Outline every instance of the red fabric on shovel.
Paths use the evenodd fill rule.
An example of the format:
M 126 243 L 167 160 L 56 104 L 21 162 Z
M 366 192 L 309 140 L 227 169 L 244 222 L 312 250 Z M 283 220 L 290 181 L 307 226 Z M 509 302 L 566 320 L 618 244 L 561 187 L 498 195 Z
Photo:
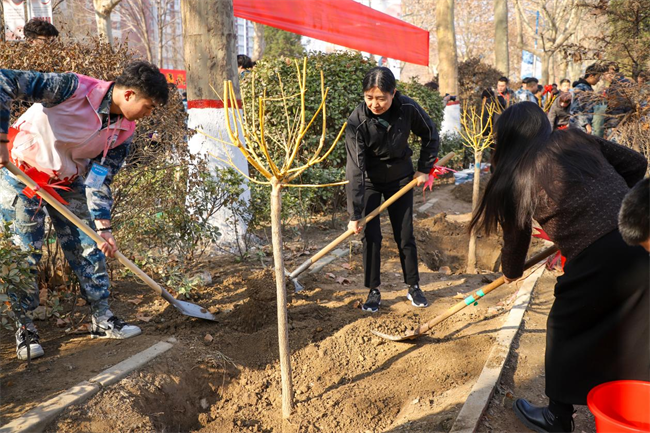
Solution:
M 295 33 L 344 46 L 349 48 L 421 65 L 429 65 L 429 32 L 351 0 L 233 0 L 234 12 L 235 16 Z

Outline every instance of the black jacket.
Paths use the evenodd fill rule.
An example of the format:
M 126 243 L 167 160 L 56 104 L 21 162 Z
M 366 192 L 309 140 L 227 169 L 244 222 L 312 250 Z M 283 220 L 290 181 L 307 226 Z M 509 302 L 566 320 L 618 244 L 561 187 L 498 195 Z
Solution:
M 566 107 L 562 107 L 560 104 L 560 98 L 558 97 L 553 103 L 547 115 L 553 129 L 554 130 L 561 126 L 568 126 L 569 124 L 571 115 L 569 111 L 570 105 Z
M 346 187 L 348 208 L 352 220 L 358 220 L 362 217 L 364 205 L 365 183 L 366 178 L 375 183 L 385 183 L 404 178 L 414 173 L 411 157 L 413 153 L 407 143 L 411 131 L 421 138 L 422 144 L 417 170 L 427 174 L 434 165 L 439 149 L 439 140 L 436 126 L 423 109 L 409 97 L 397 92 L 388 113 L 388 128 L 382 125 L 377 116 L 373 115 L 364 102 L 360 103 L 348 118 L 345 141 L 347 153 L 346 178 L 349 182 Z

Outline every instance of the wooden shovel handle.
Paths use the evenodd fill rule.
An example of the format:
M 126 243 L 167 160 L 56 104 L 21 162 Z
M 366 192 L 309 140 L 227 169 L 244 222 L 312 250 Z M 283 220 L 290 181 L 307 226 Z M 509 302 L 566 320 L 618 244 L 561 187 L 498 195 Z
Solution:
M 293 279 L 310 267 L 314 263 L 327 254 L 339 244 L 353 234 L 355 234 L 350 228 L 313 256 L 308 259 L 288 276 Z M 364 226 L 371 220 L 417 185 L 417 179 L 413 179 L 392 196 L 386 200 L 377 208 L 360 220 L 359 225 Z M 455 154 L 454 152 L 450 152 L 435 164 L 441 166 L 445 164 L 451 160 Z
M 42 189 L 28 176 L 12 163 L 10 162 L 5 165 L 11 173 L 23 183 L 33 190 L 49 204 L 81 230 L 99 245 L 106 242 L 98 233 L 93 230 L 83 221 L 76 216 L 66 207 L 48 193 Z M 131 261 L 119 251 L 114 254 L 118 260 L 141 279 L 149 286 L 160 294 L 165 290 L 160 286 Z
M 478 291 L 464 300 L 459 302 L 440 315 L 420 326 L 414 330 L 406 333 L 410 337 L 414 338 L 425 333 L 432 328 L 469 305 L 499 287 L 505 283 L 505 278 L 502 276 L 489 284 L 484 286 Z M 550 256 L 558 251 L 557 246 L 552 246 L 538 253 L 525 262 L 524 269 L 526 270 Z

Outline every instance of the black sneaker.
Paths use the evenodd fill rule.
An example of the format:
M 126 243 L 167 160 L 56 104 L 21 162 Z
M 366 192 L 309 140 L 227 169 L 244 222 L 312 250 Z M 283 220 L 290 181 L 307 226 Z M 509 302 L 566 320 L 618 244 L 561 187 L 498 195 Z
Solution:
M 428 302 L 422 291 L 416 283 L 415 285 L 410 285 L 408 290 L 407 297 L 411 302 L 413 306 L 423 308 L 428 307 Z
M 380 293 L 378 289 L 375 288 L 370 290 L 368 297 L 366 301 L 362 306 L 362 310 L 367 311 L 374 313 L 377 312 L 381 302 L 381 297 Z
M 44 351 L 40 344 L 37 330 L 32 323 L 19 327 L 15 335 L 17 348 L 16 351 L 18 359 L 23 360 L 28 360 L 40 357 L 44 355 Z M 28 347 L 29 349 L 29 356 L 28 353 Z

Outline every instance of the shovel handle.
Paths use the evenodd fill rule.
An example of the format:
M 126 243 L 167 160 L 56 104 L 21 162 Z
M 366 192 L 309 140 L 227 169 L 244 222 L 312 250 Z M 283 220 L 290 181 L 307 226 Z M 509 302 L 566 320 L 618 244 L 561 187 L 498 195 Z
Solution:
M 489 293 L 505 283 L 505 278 L 502 276 L 489 284 L 484 286 L 472 295 L 466 298 L 447 310 L 442 314 L 427 322 L 409 333 L 409 337 L 414 338 L 425 333 L 432 328 L 448 318 Z M 536 254 L 525 262 L 524 269 L 526 270 L 550 256 L 558 251 L 557 246 L 552 246 Z
M 350 236 L 354 234 L 353 230 L 349 229 L 313 256 L 308 259 L 288 276 L 290 279 L 294 279 L 308 268 L 314 263 L 327 254 L 339 244 Z M 371 220 L 417 185 L 417 179 L 414 179 L 385 201 L 377 208 L 360 220 L 359 225 L 364 226 Z M 454 152 L 450 152 L 440 160 L 436 165 L 442 166 L 452 159 L 455 154 Z
M 17 178 L 23 183 L 33 190 L 49 204 L 81 230 L 99 245 L 106 242 L 101 236 L 75 215 L 66 207 L 48 193 L 42 189 L 28 176 L 12 163 L 8 162 L 5 167 Z M 166 291 L 131 261 L 119 251 L 114 254 L 118 260 L 141 279 L 150 287 L 156 291 L 161 295 Z

